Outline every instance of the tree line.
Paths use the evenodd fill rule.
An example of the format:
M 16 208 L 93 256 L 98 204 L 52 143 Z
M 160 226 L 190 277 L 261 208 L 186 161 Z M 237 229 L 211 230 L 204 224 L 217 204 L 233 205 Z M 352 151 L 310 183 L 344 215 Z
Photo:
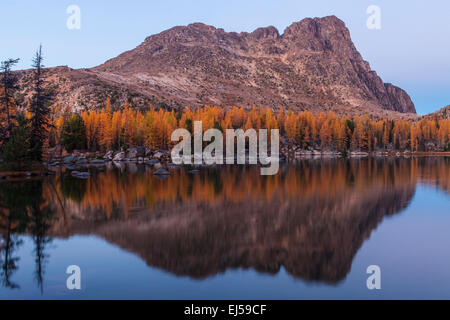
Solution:
M 332 112 L 316 114 L 308 111 L 297 113 L 281 109 L 276 114 L 271 108 L 258 108 L 254 107 L 250 110 L 236 107 L 226 109 L 215 106 L 209 106 L 193 109 L 187 108 L 181 111 L 167 110 L 153 108 L 143 111 L 133 109 L 130 105 L 126 105 L 121 109 L 113 111 L 108 99 L 104 108 L 71 114 L 68 107 L 64 110 L 56 109 L 60 116 L 54 116 L 50 136 L 51 145 L 61 144 L 69 151 L 76 149 L 86 149 L 92 151 L 103 151 L 124 149 L 134 146 L 146 146 L 153 149 L 170 149 L 173 145 L 170 139 L 172 131 L 178 128 L 185 128 L 193 133 L 193 121 L 202 121 L 203 131 L 215 127 L 223 132 L 227 129 L 279 129 L 286 145 L 304 149 L 334 150 L 339 151 L 358 150 L 371 152 L 383 150 L 420 151 L 450 151 L 450 120 L 445 120 L 434 117 L 424 117 L 418 120 L 401 120 L 387 119 L 375 120 L 367 116 L 339 116 Z

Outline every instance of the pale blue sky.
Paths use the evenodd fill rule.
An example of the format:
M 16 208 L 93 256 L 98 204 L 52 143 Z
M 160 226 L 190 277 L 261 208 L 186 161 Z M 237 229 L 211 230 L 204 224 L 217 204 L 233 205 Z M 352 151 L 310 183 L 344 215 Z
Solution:
M 92 67 L 140 44 L 146 37 L 177 25 L 184 25 L 194 22 L 201 22 L 232 31 L 252 31 L 258 27 L 272 25 L 278 28 L 280 33 L 293 22 L 308 17 L 335 15 L 345 22 L 359 51 L 384 80 L 404 88 L 411 95 L 419 114 L 424 114 L 438 109 L 450 103 L 450 0 L 423 1 L 419 0 L 314 0 L 246 0 L 210 1 L 202 0 L 191 1 L 171 0 L 160 1 L 146 0 L 111 1 L 101 0 L 67 0 L 50 1 L 0 0 L 0 58 L 21 57 L 19 68 L 28 68 L 34 51 L 42 42 L 47 66 L 67 65 L 73 68 Z M 373 3 L 381 8 L 382 30 L 369 30 L 366 26 L 366 8 Z M 70 30 L 66 28 L 67 7 L 74 4 L 81 8 L 81 30 Z

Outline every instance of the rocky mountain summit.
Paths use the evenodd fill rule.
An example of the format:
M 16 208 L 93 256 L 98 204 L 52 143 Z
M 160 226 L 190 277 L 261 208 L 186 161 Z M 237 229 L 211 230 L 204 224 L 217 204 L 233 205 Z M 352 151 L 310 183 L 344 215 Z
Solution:
M 371 113 L 386 115 L 390 113 L 415 113 L 415 107 L 407 93 L 394 85 L 384 82 L 361 56 L 352 42 L 349 31 L 341 20 L 333 16 L 321 18 L 308 18 L 290 25 L 281 35 L 275 27 L 260 28 L 250 33 L 227 32 L 201 23 L 179 26 L 149 37 L 138 47 L 91 69 L 75 70 L 65 67 L 60 67 L 46 70 L 57 92 L 57 101 L 62 105 L 67 104 L 76 110 L 103 103 L 108 95 L 112 98 L 113 105 L 128 101 L 139 108 L 151 103 L 162 106 L 176 107 L 209 105 L 251 107 L 255 105 L 277 109 L 282 106 L 298 111 L 302 110 L 323 111 L 333 110 L 337 112 L 354 114 Z
M 432 114 L 430 115 L 433 115 L 439 118 L 440 119 L 446 120 L 450 120 L 450 105 L 447 106 L 439 110 Z

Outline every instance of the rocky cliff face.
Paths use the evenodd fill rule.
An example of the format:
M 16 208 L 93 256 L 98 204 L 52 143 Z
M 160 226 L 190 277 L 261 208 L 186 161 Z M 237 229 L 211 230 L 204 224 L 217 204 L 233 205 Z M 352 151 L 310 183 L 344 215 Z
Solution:
M 198 23 L 183 27 L 176 27 L 157 35 L 149 37 L 137 48 L 92 69 L 102 77 L 109 78 L 119 75 L 126 81 L 146 88 L 161 96 L 173 97 L 182 104 L 193 105 L 209 104 L 250 106 L 256 104 L 273 107 L 288 106 L 300 109 L 315 108 L 323 109 L 347 106 L 365 108 L 378 108 L 401 112 L 415 112 L 414 106 L 406 92 L 390 84 L 385 84 L 362 58 L 353 44 L 348 30 L 343 22 L 332 15 L 331 17 L 307 19 L 294 23 L 286 29 L 281 36 L 275 27 L 260 28 L 251 33 L 228 33 L 223 30 Z
M 173 106 L 201 106 L 205 104 L 227 106 L 234 105 L 248 107 L 259 105 L 276 109 L 282 106 L 298 110 L 326 111 L 331 109 L 341 113 L 382 113 L 386 110 L 403 113 L 415 113 L 414 105 L 406 92 L 390 84 L 385 84 L 363 59 L 352 42 L 349 31 L 341 20 L 332 16 L 323 18 L 305 19 L 288 27 L 281 36 L 275 27 L 260 28 L 251 33 L 241 33 L 229 32 L 199 23 L 174 28 L 149 37 L 138 47 L 89 70 L 66 70 L 80 74 L 79 78 L 89 78 L 95 85 L 81 95 L 95 98 L 94 90 L 99 91 L 98 98 L 103 98 L 102 89 L 103 84 L 118 97 L 117 102 L 123 101 L 125 93 L 138 107 L 146 99 L 152 103 Z M 68 82 L 72 88 L 70 92 L 79 91 L 87 85 L 76 79 Z M 78 101 L 73 101 L 81 108 L 87 104 Z
M 450 105 L 447 106 L 439 110 L 434 113 L 431 114 L 431 116 L 435 116 L 439 118 L 440 119 L 450 120 Z

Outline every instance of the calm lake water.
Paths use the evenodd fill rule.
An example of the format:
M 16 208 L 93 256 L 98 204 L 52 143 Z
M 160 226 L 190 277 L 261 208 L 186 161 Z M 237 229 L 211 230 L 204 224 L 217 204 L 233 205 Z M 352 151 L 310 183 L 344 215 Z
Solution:
M 91 169 L 93 176 L 87 180 L 75 179 L 63 170 L 53 177 L 23 182 L 0 182 L 0 298 L 5 299 L 324 299 L 450 299 L 450 158 L 420 158 L 416 159 L 312 160 L 282 166 L 278 175 L 264 178 L 257 167 L 231 167 L 202 169 L 199 174 L 191 174 L 185 169 L 175 169 L 167 179 L 157 179 L 147 167 L 134 165 L 108 168 L 102 171 Z M 66 288 L 66 267 L 77 264 L 81 269 L 81 291 L 71 291 Z M 381 269 L 381 290 L 368 290 L 366 268 L 377 264 Z

